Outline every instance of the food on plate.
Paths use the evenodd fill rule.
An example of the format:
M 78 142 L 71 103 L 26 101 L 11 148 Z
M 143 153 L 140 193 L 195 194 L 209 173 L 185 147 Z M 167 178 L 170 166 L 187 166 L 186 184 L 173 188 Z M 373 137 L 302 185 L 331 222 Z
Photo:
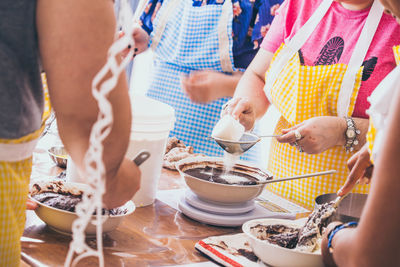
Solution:
M 62 181 L 41 181 L 33 184 L 31 188 L 30 194 L 31 198 L 42 204 L 58 209 L 64 210 L 66 211 L 75 212 L 75 208 L 77 204 L 82 200 L 83 190 L 79 188 L 75 185 L 69 184 Z M 127 209 L 117 208 L 109 210 L 103 209 L 101 214 L 118 215 L 122 215 L 127 213 Z
M 73 212 L 75 211 L 75 207 L 81 200 L 81 195 L 72 195 L 74 194 L 66 195 L 62 194 L 53 192 L 44 192 L 32 196 L 32 198 L 46 205 L 56 208 L 64 210 Z
M 259 224 L 250 228 L 250 232 L 259 239 L 268 241 L 268 242 L 285 248 L 292 249 L 303 252 L 319 252 L 322 235 L 328 223 L 328 221 L 332 216 L 336 210 L 335 202 L 331 202 L 317 205 L 313 212 L 309 216 L 304 226 L 299 228 L 279 224 L 271 225 L 263 225 Z
M 322 204 L 316 206 L 314 210 L 309 216 L 305 224 L 299 233 L 299 240 L 296 248 L 301 251 L 310 252 L 314 251 L 320 242 L 321 237 L 328 223 L 328 221 L 332 216 L 336 210 L 335 201 L 330 201 L 332 202 Z
M 203 155 L 194 153 L 194 149 L 190 146 L 186 146 L 183 142 L 175 137 L 172 137 L 168 139 L 164 156 L 163 165 L 163 167 L 172 170 L 177 170 L 175 166 L 175 163 L 183 159 L 194 156 L 201 156 Z
M 170 150 L 176 147 L 180 147 L 185 148 L 186 146 L 183 142 L 175 137 L 171 137 L 169 138 L 168 138 L 165 151 L 165 154 L 167 154 L 171 151 Z
M 266 240 L 271 243 L 287 248 L 292 249 L 296 247 L 298 240 L 298 235 L 301 228 L 295 228 L 280 224 L 272 225 L 264 225 L 258 224 L 255 226 L 250 228 L 251 233 L 259 239 Z

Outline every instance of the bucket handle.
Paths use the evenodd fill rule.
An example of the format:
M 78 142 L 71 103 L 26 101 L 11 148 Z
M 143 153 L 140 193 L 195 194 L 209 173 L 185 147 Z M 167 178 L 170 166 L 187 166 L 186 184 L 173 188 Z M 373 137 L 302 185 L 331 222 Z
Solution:
M 139 166 L 150 157 L 150 152 L 146 151 L 147 150 L 143 150 L 141 151 L 134 157 L 133 162 L 138 166 Z

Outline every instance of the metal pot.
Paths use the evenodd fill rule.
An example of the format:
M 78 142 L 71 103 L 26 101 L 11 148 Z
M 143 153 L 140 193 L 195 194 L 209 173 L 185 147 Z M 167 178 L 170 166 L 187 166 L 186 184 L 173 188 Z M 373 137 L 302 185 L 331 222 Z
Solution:
M 359 221 L 360 217 L 368 196 L 367 194 L 351 193 L 343 199 L 339 205 L 337 212 L 332 217 L 331 221 L 343 221 L 341 222 Z M 326 203 L 332 201 L 336 199 L 337 195 L 336 193 L 328 193 L 330 194 L 325 194 L 317 196 L 315 200 L 316 204 L 321 204 Z

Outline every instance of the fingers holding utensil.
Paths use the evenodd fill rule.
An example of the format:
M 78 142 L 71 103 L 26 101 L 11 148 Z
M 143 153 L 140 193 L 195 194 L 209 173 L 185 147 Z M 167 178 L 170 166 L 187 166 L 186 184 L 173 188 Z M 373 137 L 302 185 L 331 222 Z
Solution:
M 276 139 L 282 143 L 288 143 L 292 146 L 296 147 L 300 153 L 304 152 L 303 146 L 300 143 L 300 142 L 304 137 L 301 132 L 300 129 L 300 125 L 296 125 L 296 126 L 289 129 L 286 129 L 282 130 L 282 135 Z

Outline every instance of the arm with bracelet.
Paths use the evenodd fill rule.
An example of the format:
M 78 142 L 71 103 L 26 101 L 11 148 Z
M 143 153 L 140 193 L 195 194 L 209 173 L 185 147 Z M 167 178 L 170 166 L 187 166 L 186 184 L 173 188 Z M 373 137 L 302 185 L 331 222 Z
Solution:
M 400 168 L 399 160 L 400 148 L 400 90 L 394 90 L 394 97 L 390 104 L 390 112 L 387 119 L 389 123 L 385 132 L 384 142 L 382 145 L 380 154 L 375 163 L 373 177 L 371 181 L 371 188 L 369 196 L 360 219 L 359 224 L 356 228 L 347 227 L 337 222 L 330 224 L 325 232 L 321 247 L 324 260 L 327 266 L 400 266 L 400 248 L 399 244 L 400 230 L 400 213 L 396 211 L 398 203 L 400 203 L 400 182 L 399 178 Z

